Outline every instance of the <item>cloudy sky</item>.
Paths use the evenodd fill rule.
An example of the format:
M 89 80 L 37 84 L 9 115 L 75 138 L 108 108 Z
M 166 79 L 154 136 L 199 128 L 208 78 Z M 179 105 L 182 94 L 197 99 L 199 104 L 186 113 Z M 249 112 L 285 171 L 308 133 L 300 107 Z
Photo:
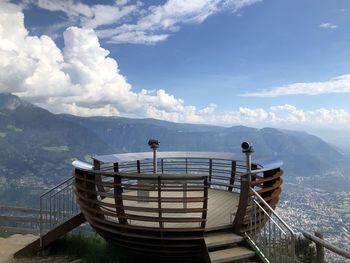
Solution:
M 149 117 L 179 122 L 205 123 L 229 126 L 241 124 L 257 127 L 269 126 L 308 130 L 329 128 L 350 130 L 350 2 L 346 0 L 297 0 L 289 1 L 255 0 L 168 0 L 143 1 L 121 0 L 85 1 L 81 0 L 0 0 L 0 92 L 11 92 L 33 103 L 56 113 L 62 112 L 85 116 L 100 115 L 108 116 Z

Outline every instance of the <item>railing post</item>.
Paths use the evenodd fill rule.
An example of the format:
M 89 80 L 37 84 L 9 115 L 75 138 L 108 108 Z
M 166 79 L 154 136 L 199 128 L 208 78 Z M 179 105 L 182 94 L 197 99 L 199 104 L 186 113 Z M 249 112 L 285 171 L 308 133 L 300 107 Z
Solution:
M 40 218 L 39 225 L 40 243 L 40 247 L 42 247 L 42 242 L 43 226 L 43 212 L 42 203 L 43 199 L 42 201 L 42 196 L 40 196 Z
M 325 261 L 324 262 L 325 254 L 324 247 L 320 244 L 316 243 L 316 262 L 320 263 L 324 263 Z M 314 233 L 316 237 L 317 237 L 321 239 L 323 239 L 323 235 L 319 231 L 315 231 Z

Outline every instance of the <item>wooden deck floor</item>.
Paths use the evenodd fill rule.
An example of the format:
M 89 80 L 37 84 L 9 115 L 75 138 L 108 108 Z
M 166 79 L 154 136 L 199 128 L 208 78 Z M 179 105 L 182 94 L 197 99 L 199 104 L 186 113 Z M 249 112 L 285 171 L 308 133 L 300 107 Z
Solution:
M 239 199 L 239 194 L 221 190 L 209 189 L 208 194 L 209 199 L 207 216 L 206 229 L 216 229 L 231 224 L 237 210 Z M 158 208 L 158 202 L 141 202 L 124 200 L 122 205 L 127 206 Z M 164 223 L 164 227 L 178 228 L 199 227 L 198 223 Z M 172 213 L 163 213 L 162 217 L 197 217 L 201 218 L 202 213 L 188 213 L 184 214 Z M 151 227 L 159 227 L 159 223 L 135 220 L 129 220 L 129 224 L 133 225 Z M 123 196 L 129 195 L 127 196 L 145 195 L 149 194 L 150 197 L 157 197 L 157 191 L 140 192 L 132 191 L 130 192 L 123 193 Z M 125 213 L 136 215 L 154 217 L 159 217 L 158 213 L 142 212 L 138 212 L 125 210 Z M 162 202 L 162 208 L 184 208 L 184 204 L 180 203 L 170 203 Z M 179 192 L 165 192 L 162 192 L 162 196 L 167 197 L 182 197 Z M 187 192 L 187 197 L 201 197 L 203 193 L 201 192 Z M 187 203 L 187 208 L 202 208 L 202 203 Z M 107 198 L 103 200 L 114 205 L 114 200 L 111 198 Z M 115 221 L 118 219 L 114 217 L 108 217 L 107 220 Z

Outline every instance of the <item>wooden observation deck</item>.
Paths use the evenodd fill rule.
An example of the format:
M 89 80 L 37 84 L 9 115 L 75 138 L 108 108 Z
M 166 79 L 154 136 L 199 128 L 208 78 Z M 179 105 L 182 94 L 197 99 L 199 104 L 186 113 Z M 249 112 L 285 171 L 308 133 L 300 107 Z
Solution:
M 93 165 L 78 161 L 73 161 L 73 177 L 67 179 L 40 196 L 40 237 L 16 253 L 15 257 L 32 254 L 42 249 L 61 236 L 87 221 L 98 234 L 116 245 L 141 254 L 146 254 L 148 258 L 165 260 L 173 259 L 177 262 L 181 258 L 191 262 L 231 262 L 252 259 L 256 262 L 262 262 L 261 258 L 267 258 L 273 262 L 295 262 L 295 233 L 274 211 L 281 192 L 282 178 L 281 162 L 251 162 L 251 146 L 247 143 L 242 143 L 242 148 L 246 156 L 245 162 L 239 159 L 243 156 L 229 153 L 205 152 L 157 152 L 158 141 L 151 140 L 156 146 L 150 144 L 153 152 L 118 154 L 94 156 Z
M 158 152 L 156 157 L 151 151 L 141 153 L 134 153 L 94 156 L 94 165 L 90 166 L 78 161 L 74 162 L 74 173 L 76 197 L 85 218 L 96 231 L 104 238 L 131 250 L 161 257 L 190 257 L 194 259 L 202 259 L 208 248 L 205 244 L 205 236 L 220 231 L 230 231 L 240 235 L 247 232 L 257 231 L 267 222 L 268 217 L 264 216 L 262 210 L 264 206 L 263 201 L 257 201 L 263 206 L 260 210 L 255 207 L 252 197 L 254 193 L 251 189 L 256 191 L 270 207 L 275 208 L 281 192 L 282 177 L 281 162 L 251 163 L 248 168 L 245 161 L 240 161 L 238 155 L 227 153 L 197 152 Z

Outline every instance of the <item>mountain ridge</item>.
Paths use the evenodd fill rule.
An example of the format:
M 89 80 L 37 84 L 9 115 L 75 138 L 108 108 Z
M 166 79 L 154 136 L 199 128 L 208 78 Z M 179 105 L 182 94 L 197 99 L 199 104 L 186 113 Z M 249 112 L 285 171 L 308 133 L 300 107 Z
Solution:
M 240 145 L 242 141 L 250 141 L 254 146 L 256 151 L 253 158 L 268 157 L 280 159 L 285 163 L 285 172 L 291 176 L 318 174 L 332 167 L 337 160 L 342 159 L 343 155 L 319 138 L 304 132 L 298 132 L 267 127 L 260 129 L 243 126 L 224 127 L 212 125 L 203 125 L 171 122 L 154 119 L 133 119 L 121 117 L 82 117 L 65 114 L 53 114 L 46 110 L 23 101 L 16 96 L 9 94 L 0 94 L 0 145 L 3 149 L 0 154 L 0 176 L 7 177 L 20 176 L 25 174 L 45 176 L 64 177 L 68 176 L 71 168 L 70 162 L 74 158 L 84 159 L 89 155 L 127 152 L 150 151 L 147 142 L 150 137 L 160 140 L 160 151 L 202 151 L 241 152 Z

